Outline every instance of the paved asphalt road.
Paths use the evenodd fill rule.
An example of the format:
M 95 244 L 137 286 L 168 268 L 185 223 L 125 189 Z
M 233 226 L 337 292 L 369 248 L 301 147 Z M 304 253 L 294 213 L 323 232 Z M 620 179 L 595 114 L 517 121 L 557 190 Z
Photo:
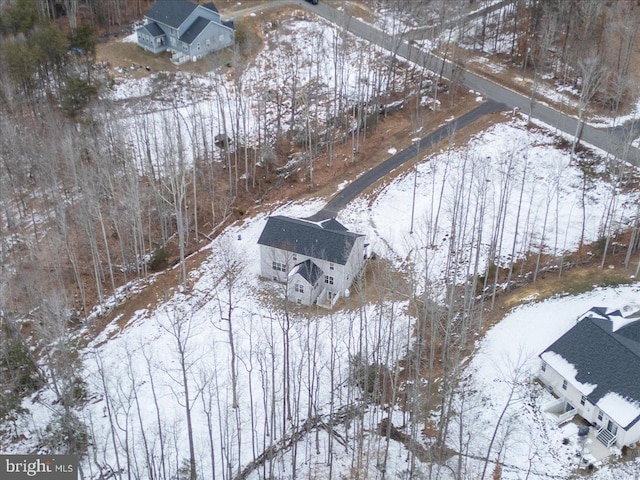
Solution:
M 332 198 L 323 209 L 308 219 L 314 221 L 319 221 L 333 217 L 352 200 L 370 186 L 407 161 L 415 157 L 421 152 L 444 139 L 459 129 L 465 127 L 486 114 L 506 109 L 506 105 L 489 100 L 449 123 L 442 126 L 421 139 L 413 146 L 399 152 L 371 169 L 352 182 Z
M 439 58 L 405 42 L 403 38 L 396 38 L 352 17 L 348 16 L 324 3 L 320 2 L 317 6 L 309 6 L 318 15 L 348 30 L 355 35 L 392 52 L 403 58 L 436 72 L 442 68 L 444 77 L 451 78 L 456 67 L 451 62 L 444 62 Z M 457 74 L 462 76 L 463 84 L 470 89 L 481 93 L 497 102 L 504 103 L 510 109 L 517 107 L 523 112 L 529 112 L 531 103 L 529 98 L 468 71 L 458 70 Z M 584 124 L 582 136 L 583 141 L 627 161 L 636 166 L 640 166 L 640 151 L 624 141 L 623 137 L 610 129 L 597 129 Z M 532 117 L 543 122 L 560 131 L 572 136 L 576 133 L 578 122 L 576 118 L 571 117 L 539 103 L 534 103 L 531 113 Z

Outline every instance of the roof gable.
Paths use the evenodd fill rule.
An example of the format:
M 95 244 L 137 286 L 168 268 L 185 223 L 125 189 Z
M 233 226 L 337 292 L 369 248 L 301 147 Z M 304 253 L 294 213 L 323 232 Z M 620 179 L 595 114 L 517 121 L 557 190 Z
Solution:
M 554 352 L 576 368 L 577 373 L 574 379 L 582 384 L 596 385 L 593 391 L 586 396 L 593 404 L 597 404 L 610 394 L 614 393 L 633 404 L 640 404 L 640 344 L 638 340 L 640 332 L 640 320 L 636 320 L 617 330 L 613 330 L 613 321 L 599 308 L 593 316 L 588 314 L 566 333 L 544 351 L 541 356 L 548 352 Z M 640 420 L 639 415 L 622 427 L 627 428 Z M 611 416 L 615 418 L 615 412 L 606 412 Z
M 179 28 L 182 24 L 195 9 L 199 6 L 186 0 L 158 0 L 156 3 L 147 14 L 146 17 L 150 19 L 170 26 L 174 28 Z
M 138 30 L 146 30 L 147 33 L 154 37 L 160 37 L 165 35 L 165 33 L 155 22 L 151 22 L 149 23 L 144 25 Z
M 194 41 L 203 30 L 208 26 L 211 21 L 203 17 L 198 17 L 185 32 L 180 38 L 180 41 L 189 44 Z
M 266 225 L 259 239 L 257 244 L 273 247 L 290 252 L 328 261 L 336 264 L 345 265 L 354 246 L 356 239 L 362 235 L 351 232 L 334 219 L 328 224 L 328 228 L 323 228 L 324 222 L 319 223 L 282 216 L 273 216 L 268 218 Z
M 290 275 L 291 276 L 298 274 L 307 282 L 311 285 L 315 286 L 324 273 L 322 269 L 316 264 L 309 259 L 295 266 Z

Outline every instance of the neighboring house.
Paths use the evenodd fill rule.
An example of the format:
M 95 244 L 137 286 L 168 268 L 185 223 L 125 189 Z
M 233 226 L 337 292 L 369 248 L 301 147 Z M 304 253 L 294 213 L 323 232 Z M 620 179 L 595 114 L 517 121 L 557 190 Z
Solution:
M 568 420 L 577 414 L 595 427 L 597 439 L 610 448 L 614 444 L 621 447 L 640 440 L 640 318 L 637 308 L 626 307 L 621 311 L 608 312 L 605 308 L 595 307 L 579 317 L 577 324 L 539 355 L 542 361 L 538 377 L 550 392 L 554 393 L 565 406 L 558 411 L 563 413 L 559 419 Z
M 260 247 L 262 276 L 285 284 L 288 300 L 304 305 L 317 304 L 324 307 L 332 307 L 340 296 L 344 296 L 361 271 L 365 261 L 365 251 L 364 236 L 349 231 L 335 219 L 316 222 L 282 216 L 270 216 L 258 241 Z
M 234 41 L 234 27 L 232 22 L 223 22 L 217 9 L 213 3 L 198 5 L 186 0 L 158 0 L 145 17 L 145 25 L 137 29 L 137 42 L 139 46 L 153 53 L 159 53 L 167 50 L 173 53 L 172 61 L 179 64 L 190 60 L 195 61 L 210 53 L 232 45 Z

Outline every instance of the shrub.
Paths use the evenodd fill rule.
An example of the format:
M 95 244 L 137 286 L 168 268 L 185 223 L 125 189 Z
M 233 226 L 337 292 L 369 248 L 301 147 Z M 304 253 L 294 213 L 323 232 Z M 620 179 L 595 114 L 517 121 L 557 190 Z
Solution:
M 155 251 L 151 260 L 149 266 L 152 271 L 159 271 L 165 269 L 168 265 L 169 255 L 165 247 L 160 247 Z
M 69 77 L 61 93 L 61 104 L 66 115 L 72 118 L 76 117 L 90 102 L 97 94 L 97 88 L 86 81 L 78 77 Z

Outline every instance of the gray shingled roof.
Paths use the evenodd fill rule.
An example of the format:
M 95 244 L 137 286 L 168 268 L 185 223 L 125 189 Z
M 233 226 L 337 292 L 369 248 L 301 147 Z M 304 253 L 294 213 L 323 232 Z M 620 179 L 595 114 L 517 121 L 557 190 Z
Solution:
M 202 17 L 198 17 L 188 29 L 181 37 L 180 40 L 185 43 L 190 44 L 206 27 L 211 21 Z
M 156 3 L 146 15 L 149 18 L 155 21 L 163 23 L 177 29 L 198 6 L 185 0 L 158 0 Z
M 140 28 L 140 30 L 144 29 L 145 30 L 152 36 L 154 37 L 165 36 L 165 32 L 154 22 L 152 22 L 147 24 Z
M 304 220 L 281 216 L 270 216 L 259 239 L 257 244 L 278 248 L 286 251 L 324 260 L 341 265 L 345 265 L 352 250 L 356 239 L 362 235 L 350 232 L 336 220 L 322 222 L 325 228 L 320 224 Z
M 292 274 L 298 273 L 303 278 L 311 285 L 316 285 L 317 281 L 321 278 L 324 273 L 321 268 L 309 259 L 297 265 L 293 271 L 292 269 Z
M 601 309 L 593 309 L 594 314 L 584 318 L 543 352 L 555 352 L 577 368 L 576 380 L 584 384 L 598 385 L 587 397 L 594 405 L 609 392 L 614 392 L 631 401 L 640 402 L 640 323 L 639 319 L 613 332 L 612 323 Z M 640 420 L 638 416 L 624 428 L 628 428 Z

